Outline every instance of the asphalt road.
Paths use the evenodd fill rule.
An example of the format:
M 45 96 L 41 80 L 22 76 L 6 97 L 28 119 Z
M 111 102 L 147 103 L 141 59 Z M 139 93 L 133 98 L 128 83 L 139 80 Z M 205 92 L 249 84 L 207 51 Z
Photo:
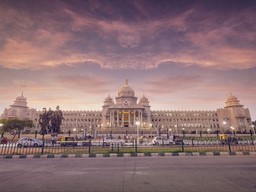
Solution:
M 211 157 L 151 157 L 105 158 L 90 158 L 86 159 L 72 158 L 65 159 L 61 158 L 49 159 L 0 159 L 0 192 L 21 192 L 25 191 L 34 192 L 75 192 L 80 191 L 89 192 L 93 191 L 98 192 L 117 192 L 121 191 L 130 192 L 153 192 L 157 191 L 170 192 L 218 192 L 256 192 L 256 158 L 252 156 L 229 156 L 225 157 L 221 156 Z

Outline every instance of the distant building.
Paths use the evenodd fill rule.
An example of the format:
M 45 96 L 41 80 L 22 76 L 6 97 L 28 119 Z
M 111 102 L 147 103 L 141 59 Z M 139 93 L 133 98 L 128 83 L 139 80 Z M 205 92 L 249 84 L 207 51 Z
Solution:
M 23 120 L 25 119 L 34 120 L 34 118 L 36 114 L 36 109 L 30 109 L 27 105 L 27 98 L 23 96 L 23 91 L 21 95 L 22 96 L 19 96 L 15 99 L 13 104 L 9 106 L 11 107 L 10 108 L 6 108 L 1 116 L 2 119 L 19 119 Z
M 137 134 L 137 125 L 140 134 L 179 134 L 184 131 L 187 133 L 212 133 L 217 131 L 222 132 L 232 131 L 247 132 L 251 129 L 252 124 L 249 109 L 245 108 L 236 97 L 231 94 L 227 99 L 225 107 L 217 110 L 201 111 L 202 110 L 184 111 L 182 110 L 154 111 L 150 109 L 149 100 L 144 95 L 138 100 L 133 89 L 128 84 L 128 80 L 119 90 L 118 94 L 115 98 L 115 102 L 109 95 L 104 101 L 101 111 L 78 111 L 66 110 L 62 111 L 64 119 L 62 122 L 61 129 L 65 133 L 69 131 L 77 133 L 98 134 Z M 39 114 L 43 111 L 37 111 L 34 109 L 28 109 L 26 99 L 23 94 L 15 99 L 13 106 L 12 104 L 9 109 L 5 109 L 2 118 L 11 118 L 32 119 L 36 125 L 34 129 L 40 129 L 38 121 Z

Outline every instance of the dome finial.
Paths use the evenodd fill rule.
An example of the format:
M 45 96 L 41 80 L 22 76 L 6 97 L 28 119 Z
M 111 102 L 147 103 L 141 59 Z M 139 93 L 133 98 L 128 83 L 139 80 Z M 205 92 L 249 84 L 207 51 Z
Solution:
M 126 79 L 126 85 L 128 85 L 128 79 Z
M 231 90 L 230 92 L 230 96 L 233 96 Z
M 23 97 L 23 90 L 21 96 Z

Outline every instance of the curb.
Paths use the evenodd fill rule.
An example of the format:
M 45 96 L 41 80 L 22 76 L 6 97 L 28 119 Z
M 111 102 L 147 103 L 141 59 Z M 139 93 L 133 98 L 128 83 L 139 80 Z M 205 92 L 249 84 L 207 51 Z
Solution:
M 42 155 L 38 154 L 34 155 L 10 155 L 12 154 L 4 155 L 0 155 L 0 159 L 41 159 L 66 158 L 115 158 L 126 157 L 124 158 L 139 157 L 147 157 L 151 158 L 156 157 L 167 157 L 180 156 L 184 157 L 199 156 L 206 156 L 210 157 L 219 156 L 256 156 L 256 152 L 251 152 L 246 151 L 242 152 L 196 152 L 190 153 L 186 152 L 174 153 L 119 153 L 101 154 L 97 154 L 93 153 L 89 154 L 46 154 Z

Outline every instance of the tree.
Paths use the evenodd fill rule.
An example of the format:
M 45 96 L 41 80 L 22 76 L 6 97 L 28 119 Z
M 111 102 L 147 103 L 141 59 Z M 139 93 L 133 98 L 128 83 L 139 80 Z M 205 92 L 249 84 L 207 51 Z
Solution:
M 43 111 L 43 113 L 39 115 L 39 124 L 41 128 L 40 133 L 40 134 L 44 136 L 46 133 L 47 135 L 47 129 L 49 126 L 49 120 L 50 122 L 49 118 L 50 119 L 47 112 L 46 108 L 44 108 Z
M 62 112 L 59 108 L 59 106 L 57 106 L 55 111 L 51 110 L 51 108 L 47 111 L 45 107 L 43 111 L 43 112 L 39 117 L 39 122 L 41 129 L 40 134 L 43 135 L 47 134 L 48 133 L 52 133 L 50 134 L 55 135 L 59 133 L 60 133 L 60 127 L 62 123 L 63 117 Z
M 55 133 L 56 134 L 60 133 L 60 127 L 62 123 L 63 117 L 62 111 L 59 108 L 59 106 L 57 106 L 55 111 L 52 114 L 51 112 L 50 118 L 51 124 L 50 129 L 51 133 Z
M 27 120 L 11 119 L 2 119 L 1 122 L 3 124 L 1 130 L 1 134 L 3 138 L 4 133 L 8 132 L 9 133 L 14 136 L 13 137 L 12 139 L 13 141 L 17 134 L 21 134 L 19 133 L 26 128 L 32 128 L 34 126 L 32 121 L 31 120 Z

